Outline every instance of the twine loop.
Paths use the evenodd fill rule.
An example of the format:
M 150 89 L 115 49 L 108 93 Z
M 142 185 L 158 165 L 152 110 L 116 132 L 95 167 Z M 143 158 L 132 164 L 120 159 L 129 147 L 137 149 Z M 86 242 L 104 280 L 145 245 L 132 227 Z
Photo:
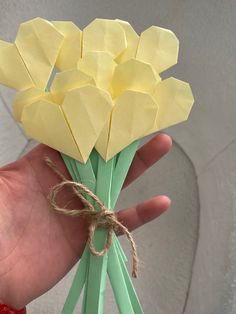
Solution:
M 137 248 L 131 233 L 129 231 L 117 218 L 114 212 L 108 209 L 95 194 L 91 191 L 84 185 L 78 182 L 67 180 L 63 174 L 59 170 L 49 157 L 46 157 L 45 160 L 46 164 L 62 179 L 62 182 L 52 187 L 48 197 L 53 209 L 60 213 L 68 216 L 79 217 L 86 217 L 89 223 L 88 232 L 88 246 L 91 253 L 96 256 L 104 256 L 109 250 L 112 244 L 113 231 L 115 232 L 119 230 L 124 233 L 130 242 L 132 250 L 132 259 L 133 263 L 132 268 L 132 276 L 136 278 L 137 277 L 138 263 Z M 56 199 L 59 192 L 66 187 L 70 187 L 83 204 L 85 208 L 81 209 L 70 209 L 58 206 Z M 107 229 L 107 233 L 106 242 L 103 248 L 99 252 L 95 247 L 93 243 L 93 238 L 95 231 L 99 228 L 103 228 Z M 93 201 L 94 205 L 85 196 L 85 195 Z

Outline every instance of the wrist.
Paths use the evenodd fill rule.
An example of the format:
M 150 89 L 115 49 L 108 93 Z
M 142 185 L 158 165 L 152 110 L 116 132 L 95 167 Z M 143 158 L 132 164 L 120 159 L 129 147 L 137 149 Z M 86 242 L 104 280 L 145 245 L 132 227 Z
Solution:
M 2 304 L 0 301 L 0 314 L 26 314 L 26 307 L 23 308 L 18 310 L 16 309 L 14 309 L 8 306 L 9 305 Z

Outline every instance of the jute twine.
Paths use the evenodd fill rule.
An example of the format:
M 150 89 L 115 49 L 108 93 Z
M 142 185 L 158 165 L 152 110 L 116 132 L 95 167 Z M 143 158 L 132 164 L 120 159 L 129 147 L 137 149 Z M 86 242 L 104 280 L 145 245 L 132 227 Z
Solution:
M 45 161 L 48 166 L 62 179 L 62 182 L 56 185 L 51 188 L 49 196 L 49 200 L 53 208 L 58 212 L 64 215 L 76 217 L 80 217 L 82 216 L 87 218 L 89 223 L 88 230 L 88 245 L 91 253 L 96 256 L 103 256 L 107 253 L 110 248 L 112 244 L 112 235 L 113 231 L 119 230 L 125 234 L 130 242 L 132 250 L 132 277 L 137 277 L 138 263 L 137 248 L 131 233 L 129 231 L 117 218 L 114 212 L 108 209 L 95 194 L 91 191 L 84 185 L 80 183 L 72 181 L 67 180 L 63 174 L 59 170 L 49 157 L 45 157 Z M 57 195 L 64 187 L 70 187 L 73 191 L 76 196 L 80 199 L 84 206 L 84 209 L 70 209 L 58 206 L 56 199 Z M 96 250 L 93 243 L 93 237 L 95 232 L 97 228 L 103 228 L 107 229 L 107 235 L 106 242 L 103 249 L 99 251 Z M 99 210 L 96 210 L 95 206 L 85 198 L 85 195 L 90 197 L 94 202 Z

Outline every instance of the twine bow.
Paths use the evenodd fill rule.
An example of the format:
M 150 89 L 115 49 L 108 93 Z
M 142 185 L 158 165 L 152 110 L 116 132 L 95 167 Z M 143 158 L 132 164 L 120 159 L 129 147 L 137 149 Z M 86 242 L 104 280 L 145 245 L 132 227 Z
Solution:
M 113 231 L 117 231 L 118 228 L 125 234 L 130 242 L 132 249 L 132 277 L 137 277 L 138 263 L 137 248 L 131 233 L 129 231 L 121 222 L 119 222 L 114 212 L 108 209 L 95 194 L 91 191 L 84 185 L 78 182 L 71 181 L 67 180 L 63 174 L 59 170 L 49 157 L 46 157 L 45 160 L 46 164 L 62 179 L 62 182 L 54 186 L 51 190 L 49 195 L 49 199 L 52 206 L 56 211 L 62 214 L 69 216 L 78 217 L 82 216 L 87 218 L 89 222 L 88 233 L 88 238 L 87 242 L 91 253 L 96 256 L 104 256 L 109 250 L 112 244 L 112 237 Z M 57 194 L 66 186 L 71 187 L 76 196 L 80 199 L 84 206 L 84 209 L 71 209 L 60 207 L 58 205 L 56 199 Z M 97 228 L 103 228 L 107 229 L 107 235 L 106 242 L 103 249 L 99 251 L 96 250 L 93 243 L 93 237 L 95 232 Z M 91 202 L 86 199 L 84 195 L 89 196 L 94 202 L 99 210 L 96 210 L 95 206 Z

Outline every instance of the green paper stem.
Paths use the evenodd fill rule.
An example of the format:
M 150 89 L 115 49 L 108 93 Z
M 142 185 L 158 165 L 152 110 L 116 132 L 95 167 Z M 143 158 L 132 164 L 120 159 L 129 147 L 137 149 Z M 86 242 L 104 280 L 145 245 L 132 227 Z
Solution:
M 91 314 L 103 314 L 104 304 L 104 297 L 106 284 L 107 262 L 108 257 L 106 253 L 104 256 L 98 257 L 91 254 L 90 256 L 87 283 L 86 297 L 85 308 L 82 309 L 82 313 Z M 113 166 L 113 159 L 112 159 L 106 163 L 99 155 L 97 177 L 96 191 L 96 195 L 101 199 L 106 207 L 110 208 L 110 195 L 112 178 Z M 94 245 L 97 250 L 102 250 L 106 242 L 107 234 L 107 230 L 103 229 L 97 229 L 94 234 L 93 241 Z
M 94 172 L 92 165 L 91 160 L 89 159 L 86 164 L 81 164 L 80 162 L 76 161 L 75 162 L 76 169 L 80 176 L 80 182 L 85 185 L 94 193 L 95 193 L 96 189 L 96 180 Z M 86 294 L 88 282 L 89 267 L 88 269 L 90 262 L 91 254 L 89 254 L 87 260 L 87 273 L 84 290 L 83 300 L 82 313 L 86 307 L 86 298 L 87 292 Z M 87 199 L 94 205 L 94 201 L 88 195 Z M 86 245 L 86 250 L 88 250 L 88 248 Z
M 116 156 L 115 166 L 113 176 L 112 184 L 111 201 L 111 208 L 114 208 L 123 185 L 129 169 L 132 162 L 135 154 L 137 150 L 139 143 L 139 141 L 135 141 L 127 147 Z M 116 237 L 115 236 L 115 241 L 118 248 L 121 254 L 122 258 L 124 262 L 127 262 L 127 258 L 122 248 L 120 243 Z
M 94 148 L 90 156 L 90 159 L 92 166 L 95 177 L 97 177 L 98 165 L 99 155 L 98 153 Z M 121 255 L 125 262 L 127 261 L 127 259 L 123 250 L 120 244 L 120 243 L 116 237 L 115 239 L 115 243 L 117 247 L 120 251 Z M 117 155 L 113 157 L 113 171 L 114 171 L 116 164 Z
M 108 258 L 108 273 L 115 297 L 119 310 L 120 313 L 124 314 L 128 313 L 130 314 L 134 314 L 133 308 L 129 293 L 127 287 L 125 279 L 123 273 L 122 265 L 123 261 L 119 259 L 119 256 L 117 251 L 114 245 L 113 244 L 109 251 Z M 114 234 L 113 239 L 115 236 Z
M 113 242 L 116 247 L 117 250 L 119 250 L 119 254 L 122 259 L 124 262 L 124 263 L 128 262 L 128 260 L 122 247 L 117 237 L 114 237 Z
M 104 299 L 106 284 L 106 274 L 108 272 L 120 313 L 124 314 L 129 313 L 143 313 L 141 307 L 125 264 L 127 259 L 123 250 L 115 234 L 114 233 L 112 246 L 109 251 L 105 256 L 97 257 L 90 254 L 87 245 L 83 254 L 65 304 L 63 310 L 62 314 L 72 314 L 84 285 L 84 293 L 82 310 L 82 314 L 102 314 L 104 307 Z M 86 186 L 102 200 L 106 207 L 113 209 L 138 146 L 138 140 L 129 146 L 108 162 L 105 162 L 95 150 L 91 153 L 90 158 L 85 165 L 65 155 L 61 155 L 74 181 L 79 181 Z M 93 240 L 95 248 L 99 250 L 103 248 L 107 237 L 107 230 L 99 229 L 95 231 Z M 93 204 L 93 200 L 89 199 Z
M 122 270 L 123 275 L 125 280 L 125 284 L 127 288 L 132 305 L 133 309 L 135 314 L 143 314 L 143 311 L 137 295 L 130 276 L 124 261 L 121 255 L 120 256 L 120 251 L 117 251 L 119 260 Z M 112 265 L 113 265 L 112 261 L 111 260 L 108 260 L 108 273 L 110 278 L 111 278 L 110 275 L 114 270 Z M 109 258 L 110 259 L 110 255 Z
M 87 246 L 86 246 L 75 275 L 75 278 L 73 282 L 65 303 L 62 314 L 72 314 L 75 308 L 85 283 L 85 289 L 86 289 L 87 268 L 89 264 L 89 260 L 90 256 L 89 251 Z M 90 161 L 88 161 L 85 165 L 80 163 L 72 158 L 62 153 L 62 157 L 68 169 L 73 180 L 85 184 L 93 192 L 95 193 L 96 181 Z M 86 181 L 86 183 L 83 182 Z M 90 200 L 92 202 L 94 201 Z
M 87 276 L 87 268 L 88 264 L 89 252 L 88 248 L 86 247 L 80 260 L 70 289 L 62 311 L 61 314 L 68 314 L 73 313 L 77 304 L 80 295 L 84 286 L 85 281 Z
M 123 185 L 132 162 L 138 147 L 139 143 L 139 141 L 135 141 L 119 153 L 113 175 L 112 185 L 111 198 L 111 207 L 114 208 Z

